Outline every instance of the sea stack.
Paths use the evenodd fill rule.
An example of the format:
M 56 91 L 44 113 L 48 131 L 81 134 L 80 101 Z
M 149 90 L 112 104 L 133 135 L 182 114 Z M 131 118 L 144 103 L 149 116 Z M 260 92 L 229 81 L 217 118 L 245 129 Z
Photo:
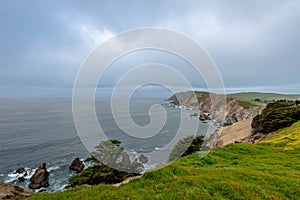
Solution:
M 30 182 L 29 187 L 31 189 L 38 189 L 42 187 L 47 187 L 49 186 L 49 182 L 48 178 L 49 176 L 49 172 L 48 172 L 46 167 L 46 163 L 42 163 L 39 167 L 35 172 L 34 175 L 30 178 Z
M 74 159 L 76 160 L 73 160 L 72 164 L 70 165 L 69 169 L 78 173 L 80 172 L 84 169 L 84 165 L 82 161 L 78 158 Z

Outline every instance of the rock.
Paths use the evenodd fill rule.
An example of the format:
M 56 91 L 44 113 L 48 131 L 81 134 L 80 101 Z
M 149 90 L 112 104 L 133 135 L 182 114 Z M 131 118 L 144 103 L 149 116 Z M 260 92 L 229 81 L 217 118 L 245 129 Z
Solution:
M 29 197 L 33 195 L 35 193 L 27 189 L 22 186 L 14 185 L 15 184 L 1 183 L 0 181 L 0 199 L 13 199 L 11 200 L 17 199 Z
M 17 178 L 19 182 L 24 182 L 25 180 L 25 176 L 29 175 L 28 174 L 26 170 L 24 169 L 26 168 L 21 167 L 19 168 L 15 171 L 15 172 L 21 175 L 22 176 L 18 176 Z
M 25 168 L 21 167 L 17 169 L 16 172 L 16 173 L 20 174 L 24 174 L 24 176 L 27 176 L 27 170 L 26 172 Z
M 48 187 L 49 185 L 49 179 L 48 181 L 49 172 L 48 172 L 46 167 L 46 163 L 42 163 L 39 167 L 35 172 L 34 174 L 30 179 L 30 181 L 29 188 L 34 189 L 38 189 L 42 187 Z
M 72 164 L 70 165 L 69 169 L 78 173 L 80 172 L 84 169 L 84 165 L 82 161 L 78 158 L 74 159 L 76 160 L 73 160 Z
M 25 181 L 25 177 L 23 176 L 19 177 L 18 178 L 19 183 L 20 182 L 24 182 Z
M 142 154 L 141 154 L 138 159 L 140 162 L 144 164 L 148 162 L 148 157 L 147 157 Z
M 202 113 L 201 113 L 199 117 L 199 118 L 201 121 L 210 120 L 210 119 L 209 115 Z

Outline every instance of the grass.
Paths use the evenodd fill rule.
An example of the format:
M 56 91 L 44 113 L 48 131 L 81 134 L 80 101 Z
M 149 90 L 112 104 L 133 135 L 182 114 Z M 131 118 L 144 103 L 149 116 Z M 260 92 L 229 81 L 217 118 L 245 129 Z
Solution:
M 283 148 L 286 150 L 294 150 L 300 148 L 300 137 L 299 124 L 300 122 L 296 122 L 298 123 L 295 123 L 290 127 L 278 130 L 267 135 L 264 139 L 263 143 L 269 144 L 274 146 L 278 146 Z
M 229 96 L 230 96 L 247 100 L 252 100 L 256 98 L 259 98 L 263 100 L 278 100 L 282 99 L 291 100 L 296 100 L 300 99 L 300 95 L 298 94 L 286 94 L 268 93 L 250 92 L 242 92 L 244 93 L 229 94 Z
M 253 101 L 246 99 L 239 98 L 240 101 L 239 102 L 240 105 L 247 109 L 254 107 L 261 106 L 265 106 L 266 104 L 258 102 Z
M 205 157 L 201 158 L 201 153 L 196 153 L 180 159 L 163 168 L 145 173 L 142 178 L 134 180 L 117 188 L 113 186 L 103 185 L 88 187 L 81 186 L 63 192 L 59 192 L 52 194 L 42 193 L 34 195 L 31 199 L 129 199 L 300 199 L 300 122 L 297 122 L 290 127 L 279 130 L 268 135 L 263 142 L 254 145 L 246 144 L 233 144 L 217 149 L 211 151 Z

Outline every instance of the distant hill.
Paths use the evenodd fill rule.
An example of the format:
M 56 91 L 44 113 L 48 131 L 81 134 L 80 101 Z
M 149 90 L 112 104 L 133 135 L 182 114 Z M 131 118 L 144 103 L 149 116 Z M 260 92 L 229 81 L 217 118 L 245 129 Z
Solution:
M 287 94 L 269 93 L 251 92 L 244 92 L 242 93 L 229 94 L 226 96 L 231 96 L 237 98 L 248 100 L 260 99 L 263 100 L 279 100 L 283 99 L 290 100 L 299 100 L 300 98 L 300 94 Z

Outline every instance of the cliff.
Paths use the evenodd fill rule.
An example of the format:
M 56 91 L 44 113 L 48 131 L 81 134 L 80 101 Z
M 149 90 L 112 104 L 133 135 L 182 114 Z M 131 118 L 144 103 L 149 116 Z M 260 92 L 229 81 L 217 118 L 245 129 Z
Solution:
M 229 96 L 219 94 L 215 94 L 206 92 L 192 91 L 177 93 L 171 96 L 168 100 L 172 103 L 179 106 L 179 105 L 184 106 L 189 108 L 198 109 L 207 115 L 212 117 L 209 118 L 215 120 L 222 125 L 229 125 L 242 120 L 247 119 L 254 117 L 261 112 L 264 107 L 263 105 L 256 104 L 253 102 Z

